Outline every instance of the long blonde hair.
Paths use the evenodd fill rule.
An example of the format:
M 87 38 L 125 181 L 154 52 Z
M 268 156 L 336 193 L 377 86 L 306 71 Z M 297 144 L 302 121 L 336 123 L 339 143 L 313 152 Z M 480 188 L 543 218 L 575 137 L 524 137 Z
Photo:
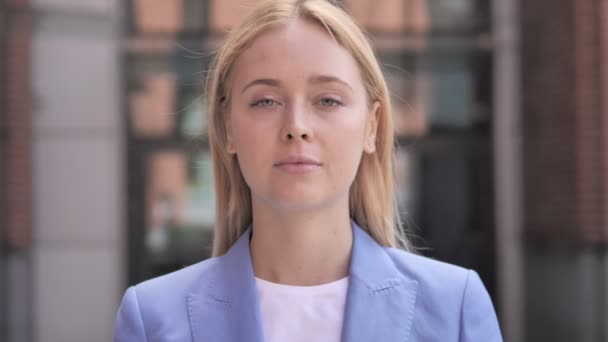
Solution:
M 347 13 L 335 4 L 327 0 L 268 0 L 257 5 L 241 24 L 232 29 L 217 52 L 212 63 L 206 86 L 209 106 L 209 141 L 212 157 L 216 196 L 216 217 L 213 256 L 223 255 L 243 233 L 252 220 L 251 192 L 241 173 L 236 156 L 227 152 L 226 147 L 227 136 L 225 114 L 230 103 L 229 78 L 231 70 L 240 53 L 261 34 L 269 29 L 287 25 L 300 18 L 322 25 L 335 40 L 352 54 L 359 67 L 370 102 L 378 101 L 380 105 L 376 139 L 376 151 L 372 154 L 364 153 L 349 193 L 349 209 L 351 218 L 382 246 L 410 249 L 403 230 L 394 190 L 394 136 L 390 96 L 380 67 L 369 42 L 364 34 Z

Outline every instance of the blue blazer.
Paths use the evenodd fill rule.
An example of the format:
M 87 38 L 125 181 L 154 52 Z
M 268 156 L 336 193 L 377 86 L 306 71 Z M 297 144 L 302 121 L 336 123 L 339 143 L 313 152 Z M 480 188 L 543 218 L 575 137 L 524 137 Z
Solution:
M 480 341 L 484 342 L 503 341 L 491 300 L 478 275 L 473 271 L 396 249 L 381 246 L 352 221 L 353 237 L 349 281 L 342 335 L 342 342 L 368 341 L 381 342 Z M 127 289 L 117 314 L 114 337 L 114 342 L 163 341 L 222 342 L 231 341 L 263 342 L 263 332 L 256 286 L 250 255 L 249 242 L 252 228 L 250 227 L 225 255 L 211 258 L 170 274 L 149 280 Z

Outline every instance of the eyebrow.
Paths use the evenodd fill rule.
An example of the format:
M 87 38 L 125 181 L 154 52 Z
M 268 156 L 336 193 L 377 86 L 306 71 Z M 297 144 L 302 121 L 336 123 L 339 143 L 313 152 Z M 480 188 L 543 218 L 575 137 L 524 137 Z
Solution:
M 274 87 L 279 87 L 281 84 L 281 82 L 277 80 L 273 79 L 255 79 L 249 83 L 242 89 L 241 94 L 243 93 L 249 88 L 255 85 L 266 85 Z
M 353 88 L 345 81 L 344 81 L 337 77 L 328 75 L 316 75 L 309 78 L 309 83 L 317 84 L 324 83 L 338 83 L 343 85 L 351 89 L 352 92 Z
M 344 81 L 337 77 L 328 75 L 312 75 L 308 80 L 308 82 L 313 84 L 332 83 L 337 83 L 343 85 L 347 87 L 352 91 L 353 89 L 348 83 Z M 266 78 L 256 79 L 250 82 L 242 89 L 241 94 L 245 92 L 249 88 L 255 85 L 265 85 L 273 87 L 280 87 L 282 83 L 279 80 Z

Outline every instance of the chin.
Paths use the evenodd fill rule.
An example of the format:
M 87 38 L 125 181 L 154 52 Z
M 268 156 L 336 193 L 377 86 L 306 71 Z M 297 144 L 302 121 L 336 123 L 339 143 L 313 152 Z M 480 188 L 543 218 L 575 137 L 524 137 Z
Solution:
M 322 207 L 327 201 L 326 199 L 315 196 L 307 196 L 303 195 L 297 196 L 282 196 L 274 198 L 274 202 L 278 207 L 282 207 L 288 209 L 296 209 L 294 210 L 303 209 L 310 209 L 318 207 Z
M 300 194 L 293 193 L 288 196 L 277 196 L 272 199 L 273 206 L 278 209 L 285 212 L 307 212 L 321 210 L 334 206 L 340 201 L 341 196 L 334 194 L 332 197 L 332 194 L 310 194 L 298 193 Z
M 305 184 L 295 182 L 289 185 L 284 184 L 268 187 L 263 191 L 253 191 L 253 195 L 266 204 L 265 206 L 270 207 L 282 212 L 300 212 L 318 210 L 332 206 L 341 201 L 345 195 L 348 201 L 348 190 L 344 193 L 338 192 L 328 192 L 328 186 Z
M 275 194 L 266 197 L 266 201 L 273 207 L 281 211 L 288 212 L 297 212 L 315 210 L 328 205 L 329 199 L 325 196 L 321 196 L 321 194 L 317 194 L 295 191 L 288 193 Z

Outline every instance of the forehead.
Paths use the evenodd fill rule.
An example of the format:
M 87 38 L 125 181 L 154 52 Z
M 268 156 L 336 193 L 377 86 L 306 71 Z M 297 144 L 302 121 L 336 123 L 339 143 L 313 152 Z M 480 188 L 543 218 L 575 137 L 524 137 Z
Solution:
M 338 44 L 322 25 L 299 19 L 287 26 L 273 29 L 262 34 L 253 41 L 241 54 L 236 61 L 233 71 L 234 85 L 256 78 L 272 78 L 280 80 L 290 80 L 307 79 L 312 75 L 325 75 L 337 77 L 350 84 L 353 88 L 362 86 L 358 65 L 348 50 Z

